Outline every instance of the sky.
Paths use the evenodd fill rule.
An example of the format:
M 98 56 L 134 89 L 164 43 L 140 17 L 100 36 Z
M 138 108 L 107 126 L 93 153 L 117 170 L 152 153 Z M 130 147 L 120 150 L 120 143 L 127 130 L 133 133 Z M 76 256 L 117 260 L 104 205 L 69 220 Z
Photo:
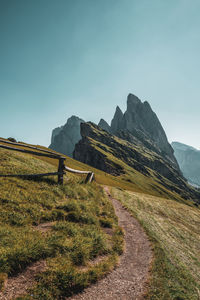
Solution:
M 199 122 L 200 104 L 200 20 L 199 16 L 200 6 L 200 0 L 64 0 L 0 0 L 0 136 L 5 138 L 14 136 L 17 140 L 35 144 L 49 145 L 53 128 L 63 125 L 71 115 L 76 115 L 87 121 L 99 122 L 101 117 L 110 123 L 117 105 L 125 112 L 127 94 L 132 93 L 136 95 L 143 101 L 148 101 L 160 120 L 170 141 L 179 141 L 200 149 L 200 126 Z

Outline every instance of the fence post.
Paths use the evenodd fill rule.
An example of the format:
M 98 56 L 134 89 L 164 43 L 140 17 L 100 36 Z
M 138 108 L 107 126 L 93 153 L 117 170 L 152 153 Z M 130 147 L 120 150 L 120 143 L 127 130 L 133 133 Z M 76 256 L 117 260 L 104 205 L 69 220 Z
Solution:
M 60 159 L 59 157 L 59 162 L 58 171 L 59 175 L 58 173 L 58 182 L 59 184 L 63 184 L 63 178 L 65 166 L 64 164 L 65 158 L 61 157 Z
M 89 180 L 92 173 L 88 173 L 86 179 L 85 178 L 85 182 L 86 184 Z

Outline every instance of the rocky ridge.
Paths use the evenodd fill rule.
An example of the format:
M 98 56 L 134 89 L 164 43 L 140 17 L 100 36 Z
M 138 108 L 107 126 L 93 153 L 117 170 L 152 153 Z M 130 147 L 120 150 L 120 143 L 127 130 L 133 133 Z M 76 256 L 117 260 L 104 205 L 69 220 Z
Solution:
M 179 169 L 174 153 L 173 149 L 169 143 L 167 137 L 163 128 L 157 116 L 153 111 L 151 107 L 147 101 L 143 102 L 136 96 L 130 93 L 127 98 L 127 108 L 124 114 L 122 113 L 121 109 L 117 106 L 114 116 L 111 122 L 111 130 L 107 131 L 121 138 L 133 143 L 135 142 L 140 143 L 144 145 L 151 150 L 155 151 L 169 161 L 175 168 Z M 101 124 L 98 125 L 101 127 Z
M 183 177 L 176 159 L 174 155 L 174 150 L 168 141 L 164 130 L 158 118 L 151 108 L 147 101 L 143 102 L 133 94 L 129 94 L 127 98 L 127 108 L 124 114 L 118 106 L 117 107 L 110 126 L 105 120 L 101 119 L 98 126 L 90 122 L 85 123 L 82 119 L 72 116 L 63 127 L 56 128 L 52 133 L 52 141 L 50 148 L 70 156 L 82 162 L 104 171 L 115 176 L 124 176 L 126 180 L 131 181 L 127 174 L 137 172 L 141 175 L 152 179 L 152 185 L 159 183 L 158 189 L 155 185 L 153 189 L 162 190 L 161 185 L 167 189 L 180 195 L 184 198 L 200 199 L 199 193 L 188 186 L 187 182 Z
M 122 176 L 127 173 L 128 167 L 131 167 L 132 169 L 146 177 L 153 178 L 151 179 L 168 189 L 180 195 L 187 200 L 191 198 L 196 199 L 200 197 L 200 195 L 195 190 L 191 189 L 182 175 L 179 170 L 172 166 L 169 161 L 157 153 L 149 149 L 144 146 L 131 143 L 109 133 L 104 131 L 98 126 L 91 122 L 81 123 L 81 133 L 82 139 L 77 143 L 73 154 L 74 158 L 82 162 L 113 175 L 118 175 Z

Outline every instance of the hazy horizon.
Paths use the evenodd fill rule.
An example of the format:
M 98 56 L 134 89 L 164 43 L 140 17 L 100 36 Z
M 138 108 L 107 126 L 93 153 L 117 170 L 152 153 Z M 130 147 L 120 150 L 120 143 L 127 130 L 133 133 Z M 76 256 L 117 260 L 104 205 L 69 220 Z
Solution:
M 5 138 L 12 136 L 18 140 L 36 144 L 49 145 L 53 129 L 64 124 L 71 115 L 76 115 L 85 120 L 98 123 L 101 117 L 110 123 L 117 105 L 125 112 L 127 95 L 132 92 L 143 101 L 148 101 L 160 120 L 170 142 L 177 141 L 200 149 L 199 116 L 200 107 L 199 64 L 200 42 L 199 29 L 200 21 L 199 16 L 200 2 L 196 0 L 190 2 L 186 0 L 146 0 L 142 1 L 132 0 L 83 0 L 28 0 L 0 0 L 0 36 L 1 40 L 0 55 L 0 93 L 1 105 L 0 116 L 1 120 L 0 135 Z

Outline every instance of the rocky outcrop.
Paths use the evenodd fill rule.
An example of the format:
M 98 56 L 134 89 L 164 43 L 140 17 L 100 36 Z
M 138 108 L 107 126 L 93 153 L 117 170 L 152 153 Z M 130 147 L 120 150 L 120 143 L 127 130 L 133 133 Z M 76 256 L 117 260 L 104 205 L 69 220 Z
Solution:
M 111 132 L 114 134 L 116 134 L 119 130 L 123 129 L 122 126 L 123 114 L 120 108 L 119 107 L 118 105 L 116 108 L 116 110 L 114 116 L 111 122 Z
M 130 135 L 136 138 L 147 147 L 155 151 L 161 155 L 170 162 L 173 166 L 179 170 L 179 167 L 173 153 L 173 150 L 167 139 L 165 132 L 159 120 L 156 115 L 152 110 L 151 107 L 147 101 L 143 103 L 139 98 L 132 94 L 129 94 L 127 98 L 127 109 L 124 115 L 118 106 L 114 117 L 111 123 L 111 127 L 112 133 L 123 138 L 123 132 L 125 140 L 128 132 L 130 141 Z
M 177 142 L 172 142 L 172 148 L 173 146 L 175 156 L 179 164 L 181 170 L 186 179 L 192 184 L 197 185 L 200 187 L 200 151 L 190 146 Z
M 106 131 L 110 133 L 111 132 L 111 128 L 107 122 L 103 119 L 102 118 L 98 124 L 99 127 Z
M 54 129 L 53 128 L 51 139 L 51 143 L 53 143 L 55 136 L 59 134 L 63 127 L 63 126 L 59 127 L 58 127 Z
M 85 121 L 79 118 L 80 117 L 72 116 L 67 121 L 65 125 L 54 129 L 52 133 L 51 143 L 49 147 L 51 149 L 56 151 L 67 155 L 71 157 L 73 157 L 73 153 L 75 145 L 81 139 L 80 128 L 80 123 Z

